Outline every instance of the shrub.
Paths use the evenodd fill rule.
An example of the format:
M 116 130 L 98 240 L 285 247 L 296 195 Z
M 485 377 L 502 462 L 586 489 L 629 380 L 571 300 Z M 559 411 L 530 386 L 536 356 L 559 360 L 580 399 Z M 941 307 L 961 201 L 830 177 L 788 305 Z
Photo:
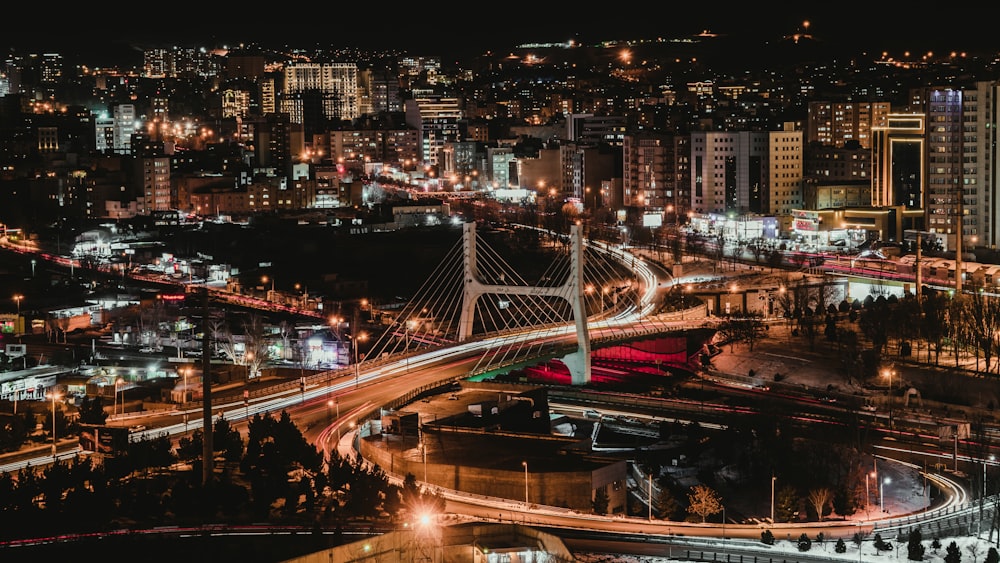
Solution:
M 805 552 L 810 550 L 812 542 L 808 535 L 803 532 L 798 539 L 797 543 L 797 547 L 800 552 Z
M 839 554 L 845 553 L 847 548 L 846 544 L 842 538 L 838 538 L 838 539 L 835 545 L 835 552 Z
M 921 561 L 925 553 L 925 548 L 922 543 L 922 535 L 918 528 L 909 532 L 907 550 L 908 554 L 907 559 L 913 561 Z
M 775 541 L 775 538 L 773 534 L 769 529 L 765 529 L 761 534 L 761 540 L 763 544 L 768 545 L 774 545 Z

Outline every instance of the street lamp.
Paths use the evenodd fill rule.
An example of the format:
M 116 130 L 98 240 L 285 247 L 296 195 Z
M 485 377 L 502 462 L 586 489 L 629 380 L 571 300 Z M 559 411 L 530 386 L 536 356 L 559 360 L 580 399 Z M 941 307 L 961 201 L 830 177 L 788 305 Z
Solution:
M 115 380 L 114 389 L 113 413 L 113 417 L 117 417 L 117 409 L 118 401 L 119 387 L 124 383 L 123 379 L 119 377 Z M 124 413 L 124 406 L 122 401 L 122 413 Z
M 359 333 L 353 338 L 354 356 L 355 370 L 356 382 L 355 387 L 358 388 L 359 386 L 360 364 L 359 361 L 359 341 L 367 340 L 367 334 L 363 333 Z
M 267 284 L 269 280 L 271 284 L 271 288 L 266 300 L 271 301 L 274 299 L 275 283 L 273 276 L 270 278 L 266 275 L 262 276 L 261 280 L 263 284 Z
M 653 502 L 652 495 L 652 472 L 650 472 L 648 476 L 648 520 L 652 521 L 652 506 Z
M 771 484 L 771 509 L 770 514 L 771 524 L 774 525 L 774 517 L 775 495 L 775 488 L 776 476 L 772 475 Z
M 891 483 L 891 478 L 885 477 L 880 483 L 880 509 L 885 513 L 884 504 L 884 485 Z
M 885 369 L 883 372 L 883 376 L 887 377 L 888 383 L 888 400 L 889 420 L 889 424 L 891 430 L 893 426 L 892 406 L 893 402 L 892 389 L 892 379 L 893 371 L 890 369 Z
M 56 416 L 56 401 L 62 396 L 58 393 L 52 390 L 48 395 L 51 400 L 52 408 L 52 455 L 54 459 L 57 457 Z
M 426 445 L 421 439 L 420 447 L 422 455 L 423 467 L 423 480 L 426 485 L 427 481 L 427 456 Z
M 983 459 L 983 483 L 982 494 L 980 498 L 980 516 L 977 521 L 977 536 L 981 530 L 982 515 L 988 490 L 987 487 L 987 461 L 991 462 L 996 458 L 992 453 L 988 457 Z
M 994 454 L 989 454 L 988 458 L 983 460 L 983 497 L 986 497 L 988 495 L 987 480 L 987 463 L 990 463 L 994 462 L 996 458 Z
M 522 465 L 524 469 L 525 489 L 525 506 L 527 507 L 529 502 L 528 491 L 528 465 L 526 461 L 522 461 Z
M 876 473 L 873 471 L 865 474 L 866 496 L 865 509 L 866 507 L 866 514 L 870 520 L 870 497 L 869 480 L 876 477 Z
M 15 331 L 20 335 L 19 325 L 20 327 L 20 304 L 24 297 L 23 295 L 19 294 L 15 294 L 13 297 L 17 307 L 17 318 L 15 321 Z
M 182 371 L 184 379 L 183 382 L 183 386 L 182 405 L 186 404 L 187 400 L 188 388 L 188 375 L 190 371 L 190 368 L 186 368 Z M 185 433 L 188 429 L 188 415 L 186 407 L 183 412 L 183 416 L 185 427 Z

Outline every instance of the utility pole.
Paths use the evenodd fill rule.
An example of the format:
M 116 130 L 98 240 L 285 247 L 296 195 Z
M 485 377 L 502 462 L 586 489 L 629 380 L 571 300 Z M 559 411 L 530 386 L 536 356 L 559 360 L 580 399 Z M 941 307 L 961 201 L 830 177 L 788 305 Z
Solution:
M 202 456 L 203 460 L 202 485 L 206 486 L 210 484 L 214 475 L 214 460 L 211 387 L 212 383 L 211 368 L 211 345 L 208 327 L 210 310 L 209 305 L 209 295 L 207 287 L 202 287 L 202 316 L 203 328 L 202 351 L 202 369 L 203 403 L 202 407 L 203 427 L 203 449 Z

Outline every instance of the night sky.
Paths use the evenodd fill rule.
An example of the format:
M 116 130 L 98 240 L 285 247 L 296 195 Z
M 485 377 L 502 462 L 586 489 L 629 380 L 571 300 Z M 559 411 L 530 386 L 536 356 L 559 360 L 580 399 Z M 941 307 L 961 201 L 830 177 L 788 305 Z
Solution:
M 302 3 L 294 14 L 292 4 L 196 3 L 179 0 L 171 3 L 121 6 L 106 2 L 78 8 L 46 10 L 36 18 L 11 20 L 0 37 L 0 46 L 24 50 L 94 54 L 153 46 L 190 45 L 220 46 L 249 42 L 271 45 L 352 47 L 362 49 L 400 49 L 416 55 L 470 56 L 490 50 L 503 52 L 525 42 L 558 42 L 573 39 L 584 44 L 619 39 L 681 38 L 706 30 L 751 41 L 771 42 L 804 30 L 802 21 L 810 21 L 808 32 L 819 41 L 869 50 L 956 51 L 1000 50 L 1000 36 L 991 30 L 991 19 L 968 11 L 915 13 L 913 5 L 893 2 L 842 3 L 824 8 L 821 13 L 788 12 L 775 3 L 717 2 L 704 12 L 672 3 L 638 3 L 629 5 L 573 3 L 536 4 L 528 3 L 489 4 L 436 2 L 427 4 L 369 3 Z M 289 13 L 274 13 L 287 7 Z M 816 12 L 818 7 L 803 6 Z

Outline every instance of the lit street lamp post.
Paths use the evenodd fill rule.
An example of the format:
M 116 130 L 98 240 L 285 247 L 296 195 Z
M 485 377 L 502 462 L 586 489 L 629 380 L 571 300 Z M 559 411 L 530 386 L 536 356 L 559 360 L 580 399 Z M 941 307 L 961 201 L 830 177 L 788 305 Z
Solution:
M 983 475 L 982 494 L 980 498 L 980 516 L 977 521 L 977 536 L 981 530 L 981 526 L 983 518 L 983 514 L 986 498 L 988 494 L 987 481 L 987 463 L 995 460 L 995 456 L 993 454 L 989 454 L 988 458 L 983 458 Z
M 775 495 L 775 488 L 776 476 L 772 475 L 771 484 L 771 504 L 770 519 L 773 527 L 774 521 L 774 517 Z
M 983 492 L 982 496 L 984 497 L 988 496 L 987 477 L 987 464 L 994 462 L 996 458 L 994 454 L 989 454 L 987 458 L 983 460 Z
M 522 465 L 524 469 L 525 489 L 525 506 L 527 507 L 529 503 L 528 490 L 528 465 L 526 461 L 522 461 Z
M 648 476 L 648 520 L 651 521 L 652 519 L 652 506 L 653 502 L 652 495 L 652 472 L 650 472 Z
M 20 332 L 19 328 L 20 324 L 20 304 L 24 297 L 23 295 L 19 294 L 15 294 L 13 297 L 17 307 L 17 318 L 15 321 L 15 330 L 20 337 Z
M 57 457 L 57 447 L 56 424 L 56 400 L 62 396 L 54 391 L 53 391 L 48 394 L 51 399 L 52 409 L 52 455 L 54 459 Z
M 880 509 L 885 513 L 884 502 L 884 485 L 891 483 L 891 478 L 885 477 L 880 483 Z
M 876 477 L 876 473 L 873 471 L 869 473 L 866 473 L 865 477 L 866 493 L 866 503 L 865 501 L 866 514 L 870 520 L 870 495 L 869 482 L 870 478 Z
M 888 399 L 889 421 L 889 426 L 891 430 L 893 427 L 892 404 L 893 404 L 892 385 L 892 377 L 893 373 L 891 369 L 887 369 L 883 371 L 883 375 L 888 378 Z
M 190 367 L 183 370 L 183 378 L 184 376 L 183 384 L 184 386 L 182 398 L 182 405 L 186 405 L 188 395 L 188 375 L 190 371 Z M 183 416 L 185 428 L 186 433 L 188 429 L 188 414 L 186 408 L 184 410 Z
M 359 380 L 360 370 L 359 353 L 358 349 L 359 347 L 359 341 L 363 341 L 367 339 L 367 335 L 363 333 L 360 333 L 353 337 L 354 356 L 355 370 L 355 380 L 356 378 L 355 387 L 358 388 L 359 386 Z
M 423 470 L 424 476 L 423 480 L 426 485 L 427 481 L 427 457 L 426 444 L 421 441 L 420 447 L 421 449 L 423 465 Z
M 117 412 L 119 389 L 123 382 L 123 381 L 120 377 L 115 380 L 114 390 L 113 411 L 113 418 L 117 417 L 118 411 Z M 124 405 L 122 400 L 122 413 L 124 413 Z

